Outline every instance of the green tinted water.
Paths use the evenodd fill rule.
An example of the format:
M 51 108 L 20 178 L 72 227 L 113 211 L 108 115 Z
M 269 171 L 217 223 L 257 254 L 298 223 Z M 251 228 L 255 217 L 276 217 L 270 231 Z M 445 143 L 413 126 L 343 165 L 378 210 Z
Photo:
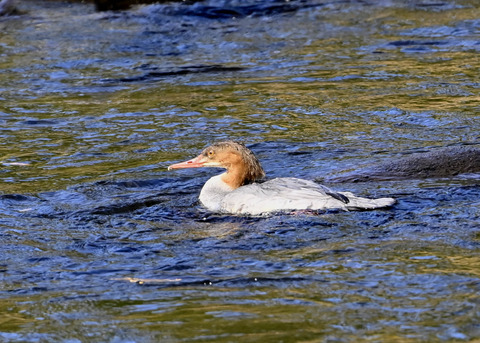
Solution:
M 479 192 L 477 178 L 334 185 L 336 189 L 372 196 L 394 196 L 399 202 L 392 210 L 274 217 L 249 219 L 208 214 L 196 201 L 201 185 L 214 171 L 166 172 L 166 165 L 193 157 L 210 142 L 230 138 L 244 140 L 257 154 L 269 176 L 319 177 L 345 169 L 395 156 L 401 152 L 447 145 L 479 143 L 478 88 L 480 9 L 475 1 L 460 1 L 374 4 L 351 2 L 307 2 L 318 6 L 281 14 L 218 19 L 178 14 L 183 5 L 152 5 L 120 13 L 95 13 L 92 5 L 23 1 L 24 16 L 0 18 L 0 164 L 0 185 L 0 340 L 11 342 L 191 342 L 393 342 L 474 341 L 479 338 Z M 204 67 L 222 65 L 216 72 Z

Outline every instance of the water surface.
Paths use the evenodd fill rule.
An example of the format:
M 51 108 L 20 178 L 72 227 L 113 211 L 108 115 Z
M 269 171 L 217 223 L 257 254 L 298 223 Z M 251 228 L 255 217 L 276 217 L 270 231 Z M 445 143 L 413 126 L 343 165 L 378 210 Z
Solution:
M 312 179 L 409 153 L 442 146 L 479 144 L 479 92 L 480 6 L 474 1 L 370 2 L 366 1 L 216 2 L 138 6 L 129 11 L 96 13 L 93 5 L 24 0 L 20 5 L 23 15 L 0 18 L 0 242 L 0 340 L 10 342 L 424 342 L 474 341 L 480 337 L 480 212 L 478 174 L 448 178 L 330 185 L 337 190 L 348 190 L 364 196 L 393 196 L 399 201 L 392 209 L 368 212 L 334 212 L 249 218 L 210 214 L 196 202 L 200 187 L 216 170 L 166 171 L 169 164 L 196 156 L 210 142 L 225 139 L 241 139 L 258 155 L 269 177 L 296 176 Z

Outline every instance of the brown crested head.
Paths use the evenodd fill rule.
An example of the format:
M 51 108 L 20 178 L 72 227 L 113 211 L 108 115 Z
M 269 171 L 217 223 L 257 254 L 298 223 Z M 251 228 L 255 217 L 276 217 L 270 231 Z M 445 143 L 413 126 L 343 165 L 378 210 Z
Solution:
M 258 160 L 251 150 L 250 150 L 242 143 L 231 141 L 224 141 L 215 143 L 204 150 L 201 155 L 208 161 L 206 165 L 222 167 L 227 169 L 227 173 L 236 174 L 236 178 L 239 186 L 249 184 L 261 178 L 265 177 L 265 173 Z

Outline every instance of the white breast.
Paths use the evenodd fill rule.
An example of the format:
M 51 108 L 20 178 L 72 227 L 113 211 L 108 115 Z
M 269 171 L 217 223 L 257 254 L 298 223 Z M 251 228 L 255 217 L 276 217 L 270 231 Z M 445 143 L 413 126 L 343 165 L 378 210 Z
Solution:
M 222 205 L 223 200 L 227 194 L 231 193 L 234 189 L 230 187 L 225 183 L 221 180 L 223 174 L 212 177 L 208 180 L 204 185 L 200 193 L 199 199 L 204 206 L 208 209 L 215 212 L 224 212 Z

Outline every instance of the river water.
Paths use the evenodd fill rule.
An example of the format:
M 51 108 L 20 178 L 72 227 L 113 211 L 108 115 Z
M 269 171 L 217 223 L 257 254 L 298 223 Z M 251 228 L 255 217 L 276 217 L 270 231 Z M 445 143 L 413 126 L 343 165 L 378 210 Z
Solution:
M 446 146 L 479 144 L 480 6 L 476 0 L 414 1 L 210 1 L 197 3 L 137 6 L 126 12 L 96 12 L 91 4 L 22 0 L 19 5 L 24 14 L 0 18 L 0 342 L 463 342 L 480 340 L 480 188 L 478 175 L 464 175 L 453 178 L 334 184 L 332 188 L 365 196 L 393 196 L 399 201 L 393 208 L 380 211 L 282 215 L 249 218 L 208 213 L 196 202 L 201 185 L 218 170 L 166 171 L 167 165 L 196 156 L 210 142 L 227 139 L 242 140 L 256 153 L 269 177 L 292 176 L 313 179 L 411 153 Z

